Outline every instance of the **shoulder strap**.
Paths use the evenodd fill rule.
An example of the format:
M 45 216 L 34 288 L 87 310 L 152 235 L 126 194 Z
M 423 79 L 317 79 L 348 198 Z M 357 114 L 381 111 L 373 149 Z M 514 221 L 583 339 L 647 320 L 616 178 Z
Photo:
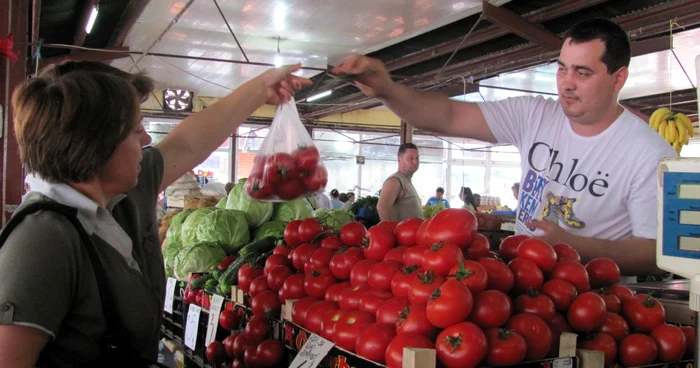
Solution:
M 123 327 L 116 312 L 110 293 L 108 291 L 107 277 L 92 240 L 83 227 L 77 217 L 77 209 L 54 202 L 46 201 L 40 201 L 29 204 L 18 212 L 14 213 L 0 234 L 0 248 L 4 244 L 12 230 L 17 227 L 25 217 L 41 210 L 54 212 L 64 215 L 78 231 L 82 243 L 87 252 L 91 262 L 97 282 L 104 315 L 107 326 L 107 330 L 102 347 L 106 345 L 107 349 L 115 349 L 120 348 L 126 337 Z

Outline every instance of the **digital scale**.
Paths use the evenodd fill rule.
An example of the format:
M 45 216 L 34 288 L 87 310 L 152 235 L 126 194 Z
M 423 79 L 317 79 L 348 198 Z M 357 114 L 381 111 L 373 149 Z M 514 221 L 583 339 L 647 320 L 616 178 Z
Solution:
M 690 280 L 689 308 L 695 312 L 696 340 L 694 359 L 694 366 L 698 368 L 698 345 L 700 341 L 700 329 L 698 329 L 698 320 L 700 308 L 700 158 L 674 158 L 662 160 L 659 165 L 658 190 L 658 224 L 656 258 L 657 267 Z M 696 59 L 696 71 L 700 80 L 700 55 Z M 700 82 L 698 88 L 698 94 L 700 97 Z

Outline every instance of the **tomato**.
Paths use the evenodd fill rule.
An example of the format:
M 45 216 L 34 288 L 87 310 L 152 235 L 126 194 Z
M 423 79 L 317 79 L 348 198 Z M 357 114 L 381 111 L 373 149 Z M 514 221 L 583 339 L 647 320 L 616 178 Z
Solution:
M 515 282 L 513 273 L 507 265 L 497 260 L 489 258 L 483 258 L 476 261 L 483 266 L 487 274 L 488 284 L 487 289 L 493 289 L 508 293 L 513 287 Z
M 522 235 L 515 235 L 509 236 L 504 239 L 499 246 L 498 252 L 500 256 L 506 263 L 517 257 L 517 249 L 521 242 L 529 238 L 528 236 L 520 234 Z
M 368 279 L 367 281 L 370 287 L 376 290 L 391 290 L 391 282 L 394 275 L 399 272 L 401 265 L 398 261 L 382 261 L 371 266 L 368 275 Z
M 320 244 L 321 248 L 324 248 L 329 249 L 335 251 L 342 247 L 343 245 L 339 238 L 335 236 L 328 236 L 323 239 Z
M 603 323 L 594 330 L 596 332 L 603 332 L 608 334 L 614 338 L 618 342 L 622 340 L 626 336 L 629 334 L 629 328 L 628 324 L 623 317 L 615 313 L 607 312 Z
M 246 348 L 254 344 L 250 343 L 246 338 L 244 333 L 240 333 L 234 340 L 232 344 L 231 350 L 237 359 L 244 359 L 244 352 Z
M 395 326 L 397 324 L 400 312 L 407 308 L 410 304 L 407 297 L 395 297 L 380 304 L 375 313 L 375 318 L 377 322 L 382 323 L 387 323 Z
M 275 266 L 269 273 L 267 277 L 267 283 L 269 288 L 274 291 L 278 291 L 282 288 L 284 281 L 290 276 L 294 274 L 291 269 L 285 266 Z
M 267 199 L 273 194 L 274 189 L 274 185 L 265 184 L 264 179 L 263 173 L 251 173 L 247 179 L 244 185 L 244 190 L 248 196 L 254 199 L 260 200 Z
M 404 246 L 399 246 L 393 248 L 386 253 L 383 259 L 383 261 L 393 260 L 403 264 L 403 256 L 404 252 L 409 248 Z
M 401 312 L 400 310 L 396 324 L 396 330 L 397 334 L 410 333 L 416 333 L 421 334 L 432 339 L 436 337 L 439 330 L 432 324 L 431 324 L 427 317 L 426 304 L 422 303 L 417 304 L 412 304 L 406 307 Z
M 368 278 L 369 271 L 372 266 L 377 263 L 377 261 L 368 259 L 363 259 L 355 264 L 352 268 L 350 274 L 350 283 L 354 286 L 367 282 Z
M 227 336 L 223 341 L 225 351 L 226 355 L 230 358 L 235 358 L 235 356 L 233 350 L 233 344 L 235 340 L 239 335 L 238 333 L 231 333 L 233 334 Z
M 378 307 L 386 301 L 395 297 L 390 292 L 382 290 L 370 290 L 360 297 L 359 310 L 367 311 L 375 315 Z
M 536 263 L 528 259 L 516 257 L 508 263 L 508 267 L 513 272 L 514 278 L 514 292 L 519 293 L 523 293 L 532 288 L 532 289 L 539 290 L 543 284 L 544 280 L 543 273 Z
M 620 313 L 621 309 L 621 303 L 619 299 L 613 294 L 609 292 L 600 290 L 596 292 L 602 297 L 604 301 L 606 306 L 606 311 L 614 313 Z
M 657 345 L 655 341 L 652 337 L 638 333 L 627 336 L 620 342 L 618 352 L 619 360 L 624 366 L 631 367 L 643 366 L 651 364 L 655 361 L 658 353 Z
M 608 291 L 613 294 L 619 299 L 621 303 L 623 303 L 627 300 L 632 299 L 634 298 L 634 294 L 628 287 L 621 285 L 613 285 L 604 289 Z
M 572 303 L 567 313 L 567 320 L 573 329 L 580 332 L 589 332 L 594 330 L 602 324 L 607 313 L 603 299 L 598 294 L 591 292 L 586 292 L 579 295 Z
M 403 356 L 404 348 L 414 348 L 435 349 L 435 344 L 429 338 L 419 334 L 409 333 L 407 334 L 400 334 L 393 338 L 386 349 L 385 356 L 385 361 L 388 368 L 402 368 Z
M 362 249 L 355 247 L 339 250 L 338 253 L 334 254 L 329 263 L 329 268 L 335 277 L 340 280 L 349 280 L 352 268 L 355 264 L 364 259 L 364 257 Z
M 295 173 L 295 160 L 290 154 L 279 152 L 268 157 L 265 164 L 264 174 L 265 180 L 264 179 L 265 184 L 270 183 L 280 183 L 280 182 L 292 179 Z
M 559 243 L 552 246 L 557 255 L 557 261 L 562 261 L 569 260 L 577 262 L 582 262 L 579 253 L 571 246 L 565 243 Z
M 273 250 L 273 255 L 282 255 L 286 257 L 290 254 L 292 249 L 287 245 L 285 244 L 284 244 L 276 246 Z M 289 265 L 290 269 L 292 267 L 291 262 L 291 260 L 289 260 Z
M 251 282 L 249 293 L 253 298 L 264 291 L 266 291 L 271 290 L 267 283 L 267 278 L 264 276 L 260 276 Z
M 367 283 L 362 283 L 362 284 L 343 290 L 340 295 L 338 303 L 341 308 L 354 310 L 359 308 L 360 299 L 370 288 Z
M 285 355 L 284 345 L 281 341 L 275 340 L 266 340 L 255 346 L 251 346 L 245 349 L 244 356 L 244 362 L 246 367 L 253 368 L 276 367 L 279 366 L 284 361 Z
M 556 264 L 551 274 L 551 278 L 556 279 L 561 279 L 567 281 L 573 285 L 579 293 L 582 293 L 590 290 L 590 287 L 588 273 L 583 265 L 575 261 L 565 260 L 566 261 L 561 261 Z
M 328 340 L 333 341 L 333 336 L 335 329 L 335 324 L 349 312 L 349 310 L 339 309 L 334 312 L 328 315 L 323 319 L 322 323 L 322 327 L 321 336 Z
M 258 268 L 254 267 L 249 264 L 244 264 L 238 271 L 238 287 L 246 293 L 250 291 L 250 285 L 253 280 L 263 275 L 263 268 Z
M 266 259 L 265 264 L 263 271 L 263 276 L 267 276 L 274 267 L 279 265 L 284 266 L 290 268 L 293 266 L 291 261 L 288 259 L 287 255 L 273 253 Z
M 322 325 L 325 318 L 334 313 L 340 308 L 336 302 L 326 300 L 322 300 L 316 302 L 309 307 L 306 314 L 304 327 L 313 333 L 315 333 L 320 335 L 322 331 Z
M 357 247 L 361 245 L 362 241 L 366 234 L 367 230 L 365 226 L 361 223 L 357 221 L 351 221 L 342 226 L 340 230 L 340 239 L 343 244 L 350 247 Z
M 287 201 L 293 200 L 300 197 L 304 192 L 305 188 L 301 184 L 293 175 L 290 175 L 289 178 L 276 184 L 276 189 L 275 194 L 281 199 Z
M 549 297 L 553 302 L 557 311 L 563 312 L 568 310 L 569 307 L 577 295 L 576 289 L 572 284 L 567 281 L 559 279 L 550 279 L 544 283 L 540 291 Z
M 455 278 L 460 281 L 470 290 L 472 294 L 478 294 L 487 288 L 488 282 L 488 276 L 483 266 L 478 262 L 471 260 L 466 260 L 452 267 L 448 275 Z
M 473 296 L 473 307 L 468 320 L 485 329 L 495 327 L 499 327 L 505 324 L 511 316 L 513 307 L 511 300 L 507 295 L 500 291 L 496 290 L 487 290 Z
M 292 322 L 300 326 L 305 326 L 306 316 L 309 308 L 320 299 L 308 296 L 295 301 L 292 306 Z
M 548 321 L 554 318 L 556 314 L 556 309 L 553 301 L 546 295 L 536 290 L 530 289 L 527 293 L 517 297 L 514 302 L 514 313 L 518 314 L 521 313 L 530 313 L 538 316 L 545 321 Z
M 418 229 L 425 220 L 418 218 L 409 218 L 398 223 L 395 228 L 394 231 L 396 242 L 399 246 L 411 247 L 416 245 L 416 234 Z
M 429 249 L 429 246 L 414 246 L 407 249 L 404 253 L 403 258 L 403 262 L 404 266 L 409 266 L 416 265 L 420 267 L 422 266 L 423 257 L 425 252 Z
M 328 172 L 324 166 L 319 165 L 315 167 L 310 170 L 304 171 L 301 180 L 302 185 L 306 188 L 308 192 L 314 193 L 319 191 L 327 186 Z
M 253 312 L 253 315 L 265 315 L 276 316 L 280 314 L 281 310 L 281 305 L 280 301 L 276 292 L 268 290 L 259 294 L 252 298 L 251 303 L 251 308 Z
M 307 295 L 313 296 L 319 298 L 324 298 L 327 291 L 329 287 L 338 282 L 338 280 L 325 268 L 326 272 L 322 272 L 314 269 L 311 273 L 306 274 L 304 282 L 304 290 Z
M 589 334 L 579 338 L 577 341 L 577 348 L 589 350 L 602 351 L 604 354 L 605 367 L 609 366 L 614 362 L 617 355 L 617 344 L 614 338 L 608 334 L 604 332 Z
M 379 227 L 383 227 L 391 231 L 393 235 L 395 229 L 398 224 L 398 222 L 394 221 L 381 221 L 375 226 Z
M 299 225 L 298 229 L 298 233 L 299 239 L 301 243 L 311 243 L 323 230 L 321 225 L 316 218 L 311 217 L 303 220 Z
M 550 347 L 549 353 L 546 355 L 549 357 L 559 357 L 559 351 L 561 335 L 565 332 L 574 333 L 563 315 L 559 313 L 556 313 L 554 318 L 549 321 L 545 321 L 550 328 L 552 335 L 552 341 Z
M 432 270 L 428 270 L 419 275 L 411 281 L 408 297 L 411 304 L 426 303 L 434 291 L 442 284 L 445 279 L 444 277 L 435 275 Z
M 314 245 L 309 243 L 305 243 L 300 245 L 292 251 L 292 262 L 295 269 L 299 271 L 304 271 L 304 266 L 307 261 L 309 261 L 314 252 L 319 248 Z
M 423 272 L 422 268 L 417 265 L 401 267 L 399 271 L 394 274 L 391 281 L 391 291 L 393 295 L 399 297 L 403 297 L 407 296 L 410 288 L 410 284 L 413 279 L 417 277 L 419 273 Z
M 486 336 L 480 328 L 474 324 L 469 322 L 464 322 L 450 326 L 442 331 L 439 335 L 436 341 L 436 353 L 438 361 L 448 368 L 468 368 L 477 367 L 486 356 L 488 352 L 488 345 Z
M 335 252 L 330 249 L 321 247 L 316 249 L 312 254 L 308 262 L 311 266 L 312 269 L 319 269 L 328 268 L 331 259 Z
M 468 247 L 462 249 L 463 255 L 465 259 L 473 260 L 477 260 L 484 257 L 488 257 L 490 250 L 490 245 L 489 241 L 487 237 L 481 234 L 477 233 L 471 243 Z
M 442 241 L 452 243 L 461 248 L 467 247 L 472 241 L 476 235 L 478 222 L 475 215 L 471 212 L 465 209 L 457 208 L 448 208 L 437 213 L 431 220 L 425 231 L 426 237 L 429 243 L 427 244 L 435 244 Z
M 336 322 L 333 334 L 333 342 L 338 346 L 349 351 L 354 352 L 355 350 L 357 339 L 361 331 L 369 325 L 375 322 L 374 315 L 368 312 L 357 310 L 351 310 Z
M 622 306 L 622 313 L 632 329 L 639 332 L 649 333 L 656 327 L 662 324 L 666 321 L 666 314 L 663 305 L 654 298 L 646 294 L 638 294 L 635 297 L 624 302 Z
M 524 338 L 514 330 L 493 327 L 486 330 L 485 335 L 487 339 L 488 348 L 488 352 L 486 357 L 486 361 L 489 366 L 505 366 L 514 365 L 520 362 L 525 358 L 526 352 L 526 343 Z
M 670 362 L 679 361 L 684 357 L 686 350 L 686 336 L 680 328 L 666 323 L 663 323 L 652 330 L 650 335 L 656 342 L 658 350 L 658 359 L 664 362 Z
M 516 251 L 517 257 L 527 259 L 532 261 L 544 272 L 551 272 L 557 261 L 556 253 L 550 245 L 541 239 L 533 238 L 522 240 Z
M 248 344 L 253 345 L 260 344 L 271 331 L 271 326 L 267 316 L 261 315 L 254 315 L 248 322 L 245 328 L 244 332 L 245 340 Z
M 432 219 L 432 218 L 423 221 L 420 225 L 416 231 L 415 240 L 415 245 L 418 246 L 430 246 L 431 243 L 428 238 L 426 230 Z
M 347 282 L 340 282 L 330 286 L 327 290 L 324 299 L 334 301 L 339 302 L 342 291 L 352 287 L 351 283 Z
M 371 259 L 377 261 L 382 261 L 385 255 L 394 247 L 395 239 L 392 231 L 386 227 L 382 226 L 374 226 L 367 231 L 362 244 L 364 245 L 364 255 L 366 259 Z
M 297 247 L 299 245 L 303 243 L 300 240 L 298 232 L 298 228 L 302 221 L 300 220 L 293 220 L 285 227 L 284 236 L 284 240 L 286 244 L 293 248 Z
M 229 331 L 238 329 L 240 325 L 241 320 L 241 316 L 231 310 L 225 309 L 220 314 L 219 319 L 219 323 L 222 328 Z
M 598 288 L 613 285 L 620 281 L 620 269 L 614 261 L 608 258 L 594 258 L 586 264 L 585 268 L 589 276 L 590 284 L 592 288 Z
M 301 299 L 307 295 L 304 289 L 305 274 L 295 274 L 290 276 L 285 279 L 281 288 L 279 291 L 279 299 L 281 303 L 285 303 L 286 300 L 295 299 Z
M 225 362 L 227 358 L 226 350 L 222 342 L 216 341 L 212 341 L 207 347 L 205 353 L 207 359 L 213 366 L 219 365 Z
M 431 296 L 427 303 L 426 312 L 429 321 L 435 326 L 441 328 L 445 328 L 453 324 L 465 321 L 471 312 L 473 305 L 473 299 L 472 294 L 468 288 L 459 280 L 450 278 L 443 283 Z
M 302 170 L 308 170 L 312 169 L 318 165 L 320 161 L 320 155 L 318 149 L 313 145 L 306 146 L 304 145 L 299 145 L 297 149 L 292 152 L 292 156 L 295 161 L 295 167 Z
M 422 268 L 426 270 L 430 270 L 432 269 L 435 275 L 444 277 L 448 275 L 453 266 L 460 264 L 464 259 L 461 249 L 455 244 L 448 242 L 439 242 L 430 246 L 423 254 Z
M 385 353 L 389 344 L 396 335 L 394 326 L 390 324 L 380 323 L 372 323 L 364 328 L 357 337 L 356 346 L 356 351 L 358 355 L 375 362 L 382 364 L 385 362 Z
M 217 267 L 219 270 L 224 271 L 230 266 L 230 264 L 234 262 L 237 258 L 237 256 L 233 255 L 231 256 L 229 256 L 220 262 Z
M 686 351 L 683 359 L 692 359 L 694 355 L 694 352 L 696 340 L 696 332 L 695 327 L 688 326 L 680 327 L 686 338 Z
M 539 360 L 544 358 L 547 354 L 550 348 L 552 341 L 552 333 L 550 327 L 540 317 L 527 313 L 523 313 L 512 316 L 506 325 L 507 329 L 512 329 L 519 333 L 525 340 L 527 349 L 525 360 Z

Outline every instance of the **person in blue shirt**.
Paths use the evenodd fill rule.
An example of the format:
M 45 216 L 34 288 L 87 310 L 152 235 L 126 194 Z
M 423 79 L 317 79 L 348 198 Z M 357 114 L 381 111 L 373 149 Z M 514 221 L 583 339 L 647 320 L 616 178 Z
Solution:
M 436 193 L 435 197 L 431 197 L 426 203 L 426 206 L 430 206 L 438 204 L 443 204 L 446 208 L 450 208 L 450 205 L 448 200 L 444 198 L 444 190 L 441 186 L 436 189 Z

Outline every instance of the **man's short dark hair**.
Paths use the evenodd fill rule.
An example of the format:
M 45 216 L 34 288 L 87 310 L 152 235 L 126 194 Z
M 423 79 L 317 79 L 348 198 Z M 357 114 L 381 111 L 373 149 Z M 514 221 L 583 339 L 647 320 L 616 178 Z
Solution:
M 444 194 L 444 188 L 440 187 L 439 186 L 436 190 L 437 193 L 441 193 Z
M 418 150 L 418 148 L 415 144 L 411 143 L 405 143 L 399 146 L 398 155 L 399 157 L 403 155 L 407 149 L 412 149 Z
M 604 19 L 591 19 L 579 22 L 568 29 L 564 35 L 565 39 L 571 38 L 571 43 L 581 43 L 599 39 L 604 43 L 605 47 L 601 60 L 607 67 L 608 74 L 611 74 L 623 67 L 629 67 L 631 56 L 631 48 L 629 40 L 625 31 L 617 24 L 611 21 Z

